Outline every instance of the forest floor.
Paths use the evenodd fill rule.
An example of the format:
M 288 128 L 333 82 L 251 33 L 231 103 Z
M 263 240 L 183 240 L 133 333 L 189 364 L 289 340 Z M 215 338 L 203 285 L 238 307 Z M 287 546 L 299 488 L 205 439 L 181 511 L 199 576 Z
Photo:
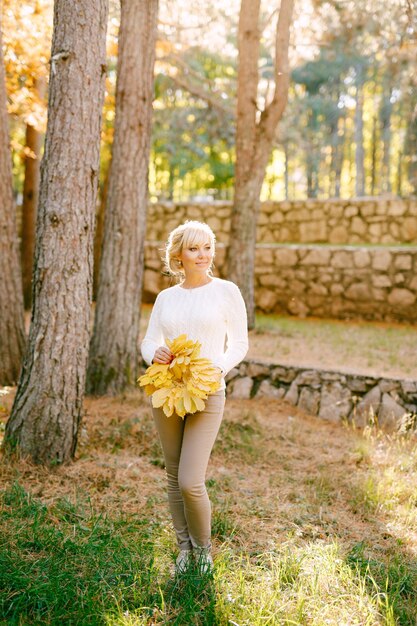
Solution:
M 206 581 L 194 576 L 178 581 L 171 576 L 176 550 L 166 500 L 166 489 L 162 455 L 152 421 L 149 404 L 139 389 L 118 397 L 87 398 L 75 461 L 66 466 L 47 469 L 0 457 L 0 624 L 93 625 L 139 626 L 159 624 L 257 626 L 261 624 L 331 626 L 417 625 L 417 438 L 414 432 L 389 434 L 371 427 L 360 429 L 315 418 L 282 401 L 264 398 L 248 400 L 228 399 L 222 427 L 212 455 L 207 482 L 213 506 L 214 580 Z M 258 316 L 255 330 L 251 332 L 249 357 L 277 362 L 405 377 L 415 377 L 416 332 L 408 326 L 320 320 L 298 320 L 275 316 Z M 0 389 L 0 438 L 10 410 L 14 389 Z M 142 320 L 145 327 L 150 308 L 146 306 Z
M 86 398 L 82 431 L 74 463 L 49 470 L 24 461 L 16 462 L 0 459 L 0 624 L 98 624 L 124 626 L 174 624 L 258 626 L 262 624 L 330 626 L 416 625 L 417 605 L 417 438 L 413 435 L 387 434 L 369 427 L 362 431 L 312 417 L 287 403 L 271 399 L 227 400 L 224 421 L 210 461 L 207 484 L 213 505 L 214 579 L 206 582 L 195 576 L 176 581 L 171 574 L 176 551 L 167 506 L 163 460 L 147 402 L 139 389 L 120 397 Z M 4 424 L 11 406 L 13 389 L 0 396 L 0 419 Z

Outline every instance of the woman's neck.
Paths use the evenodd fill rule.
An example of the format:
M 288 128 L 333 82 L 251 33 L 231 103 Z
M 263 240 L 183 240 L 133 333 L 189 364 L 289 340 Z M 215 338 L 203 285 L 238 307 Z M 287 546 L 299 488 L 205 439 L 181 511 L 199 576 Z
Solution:
M 200 287 L 209 283 L 212 281 L 212 277 L 207 274 L 203 276 L 199 275 L 195 276 L 187 274 L 180 286 L 185 289 L 191 289 L 195 288 Z

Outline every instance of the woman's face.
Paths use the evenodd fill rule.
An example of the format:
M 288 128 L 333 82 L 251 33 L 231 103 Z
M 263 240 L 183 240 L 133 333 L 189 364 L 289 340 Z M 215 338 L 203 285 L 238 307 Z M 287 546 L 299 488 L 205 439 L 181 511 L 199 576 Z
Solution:
M 206 242 L 200 242 L 191 244 L 183 248 L 178 258 L 181 260 L 183 269 L 186 275 L 191 273 L 196 274 L 205 274 L 210 268 L 214 254 L 214 250 L 209 240 L 204 241 Z

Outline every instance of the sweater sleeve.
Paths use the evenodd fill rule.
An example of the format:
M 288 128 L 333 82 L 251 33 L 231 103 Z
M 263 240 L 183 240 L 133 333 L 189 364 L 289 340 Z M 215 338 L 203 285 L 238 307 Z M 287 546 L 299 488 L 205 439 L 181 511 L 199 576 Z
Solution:
M 247 312 L 243 298 L 239 289 L 235 284 L 230 282 L 230 287 L 227 299 L 226 328 L 227 345 L 224 354 L 213 364 L 221 368 L 224 376 L 235 366 L 240 363 L 245 356 L 248 350 Z
M 150 317 L 146 333 L 141 345 L 141 351 L 143 358 L 148 365 L 151 365 L 156 349 L 165 343 L 160 323 L 160 318 L 161 304 L 160 297 L 159 294 L 155 302 Z

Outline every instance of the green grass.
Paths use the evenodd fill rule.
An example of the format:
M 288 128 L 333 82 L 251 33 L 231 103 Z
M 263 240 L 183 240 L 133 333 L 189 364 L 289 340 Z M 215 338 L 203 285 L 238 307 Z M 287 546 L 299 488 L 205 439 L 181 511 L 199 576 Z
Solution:
M 215 577 L 201 578 L 194 572 L 177 580 L 170 575 L 170 564 L 174 553 L 172 540 L 163 527 L 140 516 L 111 519 L 94 511 L 87 501 L 73 504 L 64 499 L 48 507 L 16 484 L 2 494 L 1 505 L 0 586 L 0 619 L 2 624 L 83 625 L 131 626 L 155 624 L 222 626 L 233 624 L 256 626 L 263 624 L 323 626 L 329 624 L 403 626 L 413 624 L 414 591 L 417 581 L 416 566 L 397 558 L 388 564 L 367 557 L 365 543 L 357 544 L 346 554 L 336 542 L 312 542 L 301 545 L 290 541 L 267 553 L 249 556 L 232 549 L 230 542 L 221 544 L 216 560 Z M 231 532 L 222 527 L 221 513 L 217 513 L 213 524 L 219 531 Z

